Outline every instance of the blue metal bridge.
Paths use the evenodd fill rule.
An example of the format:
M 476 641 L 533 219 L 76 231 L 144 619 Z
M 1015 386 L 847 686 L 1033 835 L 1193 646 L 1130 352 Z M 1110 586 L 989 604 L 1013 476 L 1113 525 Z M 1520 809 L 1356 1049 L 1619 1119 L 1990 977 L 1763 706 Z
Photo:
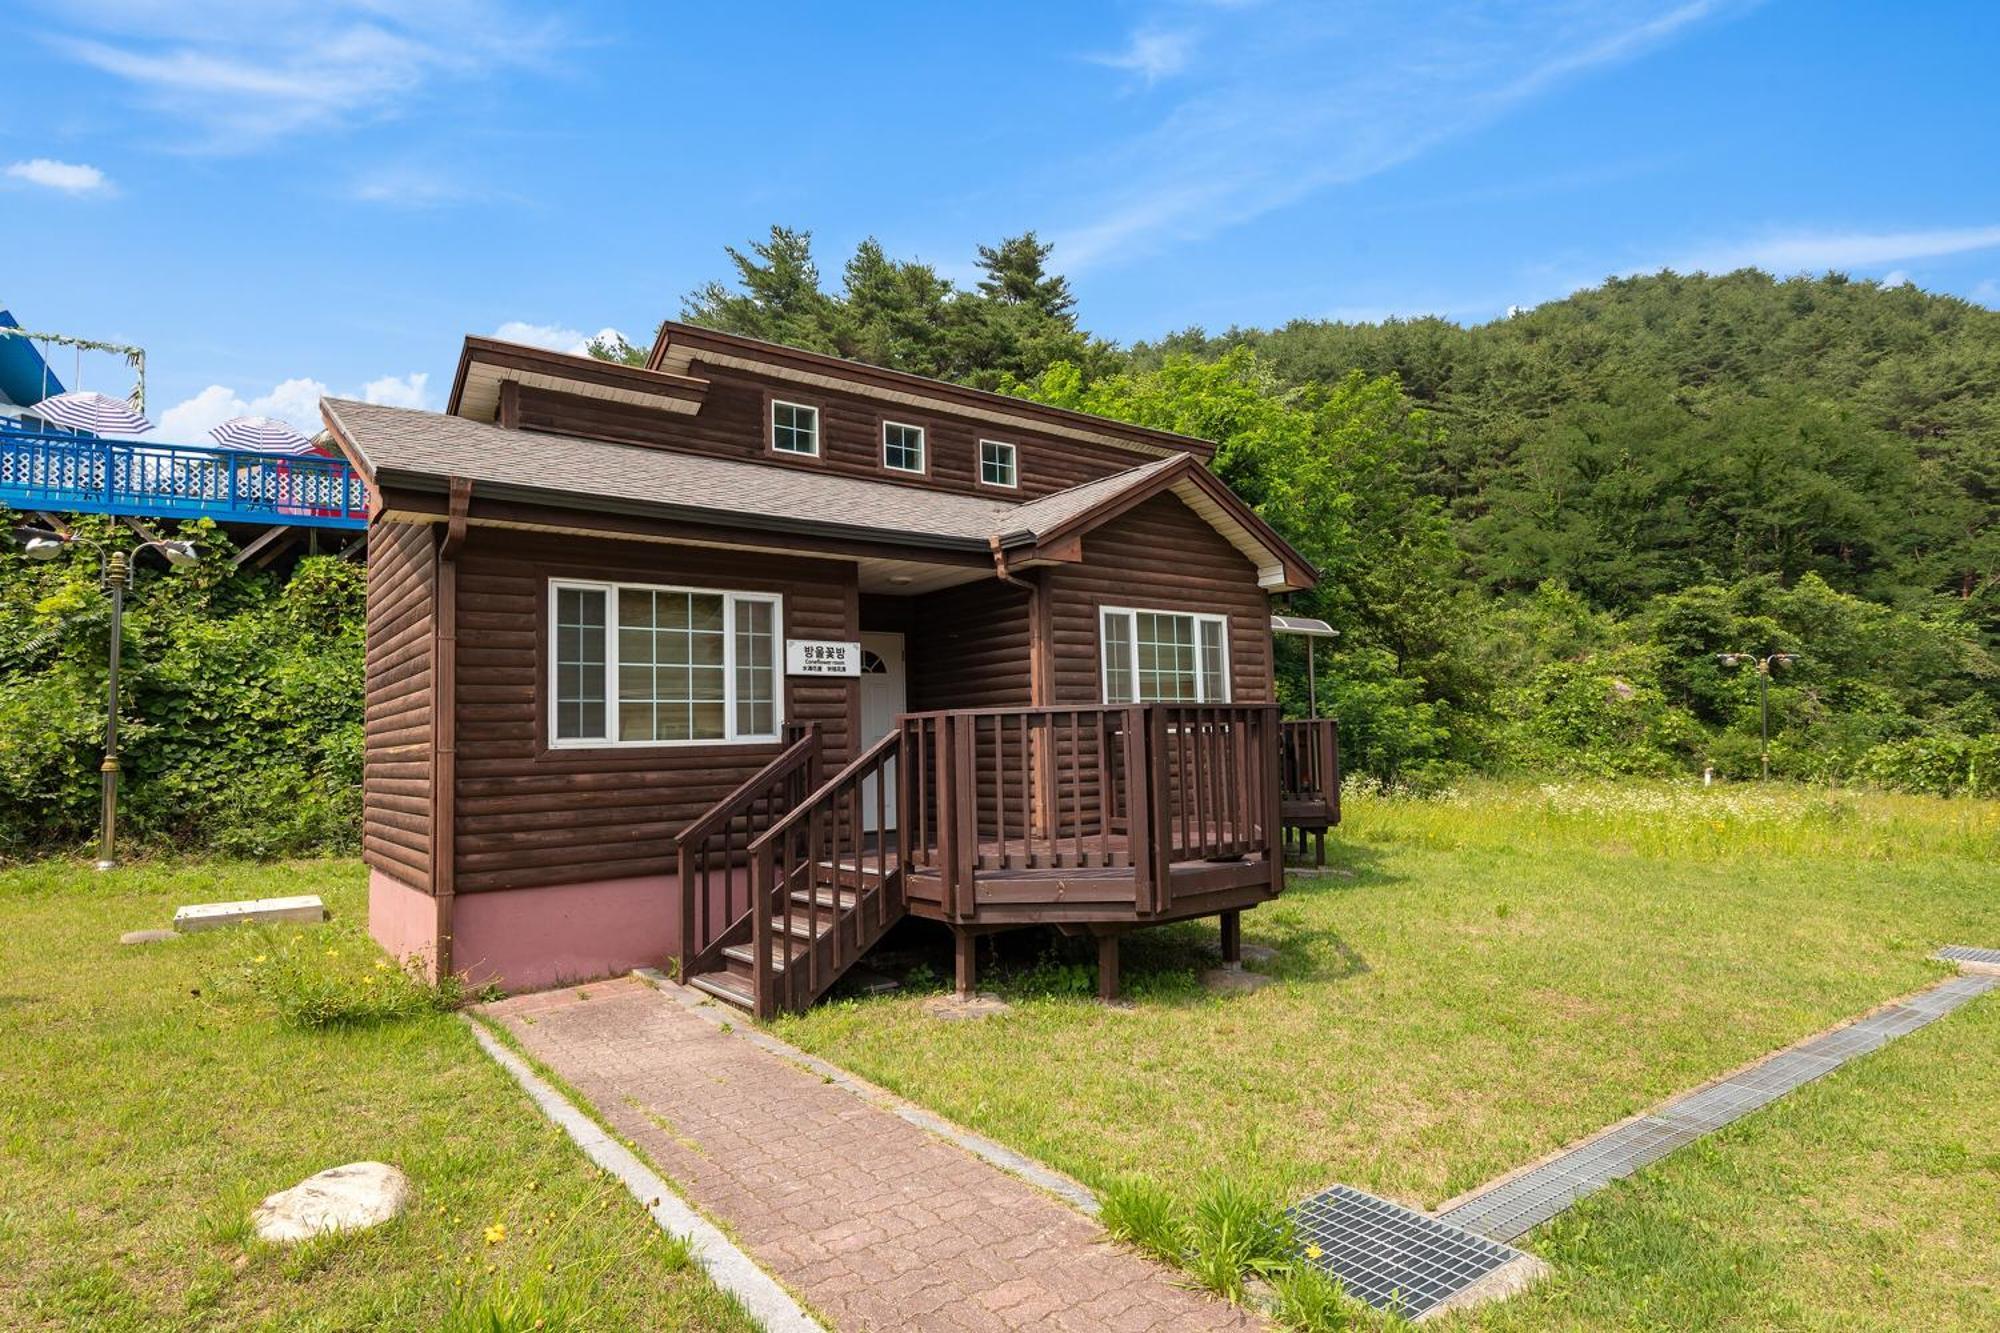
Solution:
M 366 527 L 367 494 L 363 480 L 346 460 L 332 457 L 283 455 L 95 438 L 0 425 L 0 506 L 27 511 L 82 512 L 175 519 L 209 518 L 219 523 L 360 530 Z

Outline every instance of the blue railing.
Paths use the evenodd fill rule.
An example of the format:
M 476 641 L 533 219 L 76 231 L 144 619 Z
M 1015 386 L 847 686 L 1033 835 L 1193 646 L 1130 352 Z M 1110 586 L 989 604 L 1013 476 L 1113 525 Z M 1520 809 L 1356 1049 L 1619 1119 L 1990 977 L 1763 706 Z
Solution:
M 320 456 L 295 456 L 94 438 L 0 426 L 0 505 L 13 509 L 100 513 L 167 518 L 210 518 L 216 521 L 342 528 L 365 528 L 367 496 L 363 481 L 345 459 Z

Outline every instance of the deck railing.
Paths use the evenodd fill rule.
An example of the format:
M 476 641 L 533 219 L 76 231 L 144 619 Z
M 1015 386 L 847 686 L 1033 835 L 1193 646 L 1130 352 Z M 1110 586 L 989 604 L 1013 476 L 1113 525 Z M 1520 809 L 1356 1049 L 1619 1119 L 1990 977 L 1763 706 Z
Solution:
M 679 975 L 684 980 L 717 966 L 722 948 L 749 939 L 753 901 L 749 867 L 749 846 L 819 786 L 820 737 L 816 726 L 808 725 L 772 761 L 677 835 L 681 913 Z
M 1169 910 L 1172 864 L 1274 853 L 1278 842 L 1278 715 L 1276 707 L 1147 705 L 955 710 L 909 714 L 902 723 L 907 764 L 899 805 L 908 866 L 938 875 L 947 916 L 967 920 L 977 913 L 977 894 L 1005 892 L 996 886 L 978 887 L 982 872 L 1130 869 L 1134 909 L 1143 914 Z
M 1338 729 L 1335 719 L 1287 720 L 1282 725 L 1281 774 L 1285 802 L 1317 801 L 1325 804 L 1328 812 L 1337 823 L 1340 791 Z
M 279 523 L 300 526 L 362 528 L 367 524 L 367 487 L 347 460 L 317 455 L 282 455 L 94 438 L 0 426 L 0 505 L 18 509 L 121 514 L 167 518 L 211 518 L 219 522 Z
M 758 1017 L 805 1009 L 902 916 L 901 877 L 895 841 L 879 834 L 891 817 L 890 793 L 900 788 L 902 732 L 893 729 L 761 834 L 749 847 L 754 995 Z

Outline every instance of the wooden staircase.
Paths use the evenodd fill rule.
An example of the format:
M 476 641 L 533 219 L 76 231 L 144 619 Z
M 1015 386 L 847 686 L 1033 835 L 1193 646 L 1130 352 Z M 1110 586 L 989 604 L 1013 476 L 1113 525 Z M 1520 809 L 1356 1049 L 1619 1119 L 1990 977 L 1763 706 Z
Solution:
M 818 770 L 818 735 L 809 733 L 683 833 L 680 852 L 683 913 L 681 976 L 687 984 L 761 1018 L 804 1010 L 829 989 L 906 911 L 897 836 L 863 832 L 866 825 L 881 830 L 894 808 L 889 799 L 900 776 L 901 729 L 891 732 L 825 783 L 813 783 Z

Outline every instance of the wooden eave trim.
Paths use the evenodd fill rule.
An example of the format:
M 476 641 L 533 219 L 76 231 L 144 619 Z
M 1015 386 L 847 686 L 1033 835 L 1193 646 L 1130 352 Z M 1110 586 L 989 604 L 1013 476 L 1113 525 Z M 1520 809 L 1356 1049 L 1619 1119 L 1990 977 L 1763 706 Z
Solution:
M 670 350 L 678 345 L 717 364 L 864 394 L 888 392 L 903 395 L 898 401 L 925 410 L 1004 423 L 1039 433 L 1070 437 L 1155 455 L 1183 453 L 1207 459 L 1216 451 L 1214 442 L 1123 422 L 833 356 L 669 321 L 663 322 L 646 366 L 655 373 L 672 374 L 661 368 Z
M 623 390 L 657 397 L 701 404 L 709 387 L 707 380 L 648 368 L 627 366 L 468 334 L 462 348 L 446 410 L 448 414 L 459 415 L 469 374 L 475 364 L 489 365 L 504 370 L 539 373 L 576 384 Z
M 376 488 L 376 475 L 358 446 L 348 437 L 335 417 L 322 400 L 321 407 L 321 418 L 329 434 L 346 460 L 362 477 L 369 487 L 372 498 Z
M 722 547 L 821 559 L 880 559 L 977 569 L 993 567 L 988 546 L 926 544 L 927 539 L 907 542 L 871 540 L 865 531 L 852 536 L 843 533 L 769 529 L 713 521 L 690 521 L 648 510 L 612 511 L 602 507 L 579 509 L 510 496 L 482 483 L 467 511 L 470 527 L 497 526 L 627 540 L 641 540 Z M 450 518 L 447 497 L 438 491 L 394 489 L 385 493 L 385 522 L 444 523 Z

